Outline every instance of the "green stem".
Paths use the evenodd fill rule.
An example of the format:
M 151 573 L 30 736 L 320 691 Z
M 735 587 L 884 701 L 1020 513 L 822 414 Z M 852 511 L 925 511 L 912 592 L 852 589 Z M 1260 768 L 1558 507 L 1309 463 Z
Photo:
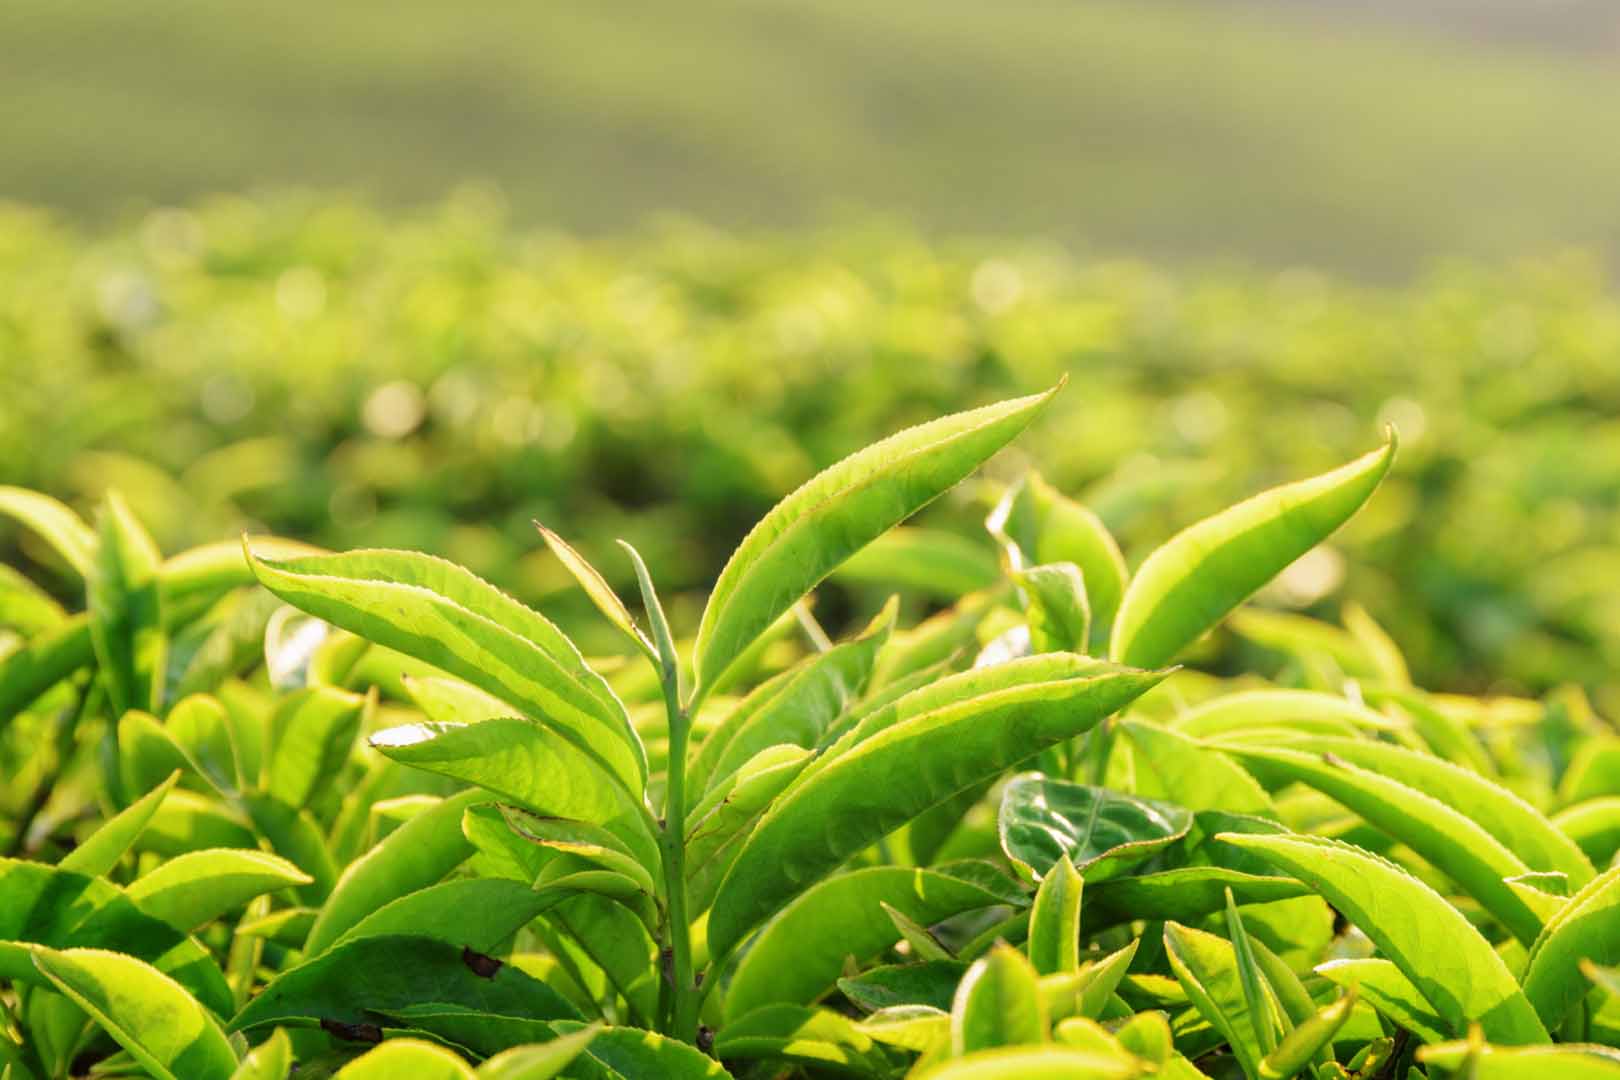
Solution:
M 688 1042 L 695 1042 L 697 987 L 694 980 L 684 865 L 685 771 L 689 716 L 679 705 L 677 681 L 672 672 L 663 680 L 669 720 L 669 759 L 665 816 L 659 836 L 667 900 L 666 943 L 671 955 L 669 981 L 663 984 L 669 996 L 666 1014 L 669 1034 Z

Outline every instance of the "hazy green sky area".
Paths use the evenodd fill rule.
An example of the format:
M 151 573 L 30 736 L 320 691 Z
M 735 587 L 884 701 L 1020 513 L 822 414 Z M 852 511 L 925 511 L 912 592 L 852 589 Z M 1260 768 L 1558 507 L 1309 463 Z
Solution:
M 1613 258 L 1620 249 L 1620 49 L 1573 20 L 1561 39 L 1473 31 L 1473 24 L 1402 20 L 1326 0 L 1295 4 L 970 0 L 708 0 L 699 3 L 472 0 L 288 0 L 268 6 L 182 0 L 6 0 L 0 21 L 0 198 L 46 204 L 92 222 L 213 193 L 301 187 L 342 189 L 393 206 L 435 201 L 464 180 L 493 182 L 520 223 L 611 233 L 671 211 L 729 227 L 791 227 L 879 214 L 946 235 L 1049 238 L 1083 250 L 1310 265 L 1397 279 L 1449 255 L 1500 259 L 1576 246 Z

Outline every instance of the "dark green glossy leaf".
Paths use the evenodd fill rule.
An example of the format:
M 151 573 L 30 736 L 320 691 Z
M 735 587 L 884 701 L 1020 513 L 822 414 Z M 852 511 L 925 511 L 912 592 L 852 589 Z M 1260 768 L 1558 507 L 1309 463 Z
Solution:
M 312 1026 L 324 1020 L 347 1024 L 371 1023 L 370 1011 L 390 1012 L 422 1002 L 459 1005 L 496 1014 L 547 1019 L 566 1019 L 578 1015 L 554 990 L 509 964 L 487 965 L 462 948 L 429 938 L 408 936 L 363 937 L 331 948 L 320 955 L 280 974 L 237 1014 L 229 1029 L 243 1032 L 270 1024 Z
M 1040 878 L 1064 855 L 1089 881 L 1104 881 L 1188 835 L 1194 817 L 1185 807 L 1137 797 L 1104 788 L 1087 786 L 1031 773 L 1014 778 L 1004 790 L 998 821 L 1002 850 L 1016 863 Z

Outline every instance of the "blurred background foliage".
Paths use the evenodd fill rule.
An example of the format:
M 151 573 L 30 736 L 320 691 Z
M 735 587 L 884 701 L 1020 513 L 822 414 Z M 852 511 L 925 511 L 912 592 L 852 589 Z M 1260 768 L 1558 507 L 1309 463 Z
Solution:
M 257 527 L 330 545 L 417 547 L 464 563 L 573 624 L 594 626 L 529 524 L 540 518 L 628 585 L 611 537 L 631 538 L 674 593 L 707 580 L 756 516 L 813 471 L 896 427 L 1069 377 L 1069 387 L 1016 449 L 924 517 L 925 526 L 974 538 L 996 489 L 1031 464 L 1101 513 L 1134 561 L 1173 530 L 1262 486 L 1320 471 L 1376 444 L 1385 423 L 1400 429 L 1403 455 L 1387 486 L 1330 550 L 1304 559 L 1266 599 L 1279 606 L 1331 612 L 1341 596 L 1359 600 L 1392 630 L 1426 686 L 1516 692 L 1579 680 L 1616 710 L 1620 579 L 1620 302 L 1598 259 L 1569 255 L 1507 265 L 1443 264 L 1407 287 L 1373 286 L 1302 269 L 1165 269 L 1143 261 L 1073 257 L 1054 245 L 932 241 L 896 226 L 752 234 L 671 224 L 595 241 L 514 224 L 491 192 L 473 187 L 428 212 L 379 212 L 356 200 L 218 198 L 135 217 L 128 226 L 84 229 L 38 209 L 0 210 L 0 445 L 6 481 L 60 494 L 86 510 L 108 485 L 121 489 L 167 550 Z M 876 606 L 856 571 L 823 600 L 823 616 L 835 627 Z M 690 628 L 701 596 L 685 595 L 674 614 Z M 0 545 L 27 543 L 8 527 Z
M 674 590 L 707 580 L 751 521 L 812 471 L 895 427 L 1071 377 L 1056 409 L 985 477 L 927 515 L 926 525 L 972 538 L 995 490 L 1030 463 L 1098 509 L 1134 555 L 1236 496 L 1343 461 L 1395 423 L 1404 438 L 1399 473 L 1333 552 L 1307 559 L 1267 601 L 1307 609 L 1357 597 L 1389 625 L 1431 686 L 1534 691 L 1568 679 L 1596 686 L 1620 713 L 1620 553 L 1620 314 L 1610 273 L 1620 246 L 1620 12 L 1605 0 L 1084 0 L 708 1 L 288 3 L 252 8 L 190 0 L 8 0 L 0 20 L 0 481 L 46 489 L 88 508 L 106 487 L 122 488 L 167 549 L 260 527 L 338 547 L 387 544 L 443 552 L 568 619 L 581 602 L 539 547 L 530 518 L 555 526 L 629 583 L 609 539 L 630 537 Z M 950 561 L 966 589 L 984 572 L 979 549 L 912 533 L 874 559 Z M 859 565 L 822 598 L 822 618 L 837 627 L 874 608 Z M 674 615 L 690 627 L 700 596 L 684 596 Z M 0 525 L 0 556 L 24 541 Z

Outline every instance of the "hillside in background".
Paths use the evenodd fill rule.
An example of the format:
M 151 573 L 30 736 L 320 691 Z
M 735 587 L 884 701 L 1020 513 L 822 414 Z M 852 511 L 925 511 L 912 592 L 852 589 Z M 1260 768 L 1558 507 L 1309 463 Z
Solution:
M 1612 13 L 1590 3 L 1396 5 L 918 0 L 866 6 L 823 0 L 712 0 L 696 4 L 393 0 L 239 6 L 180 0 L 131 5 L 12 0 L 0 16 L 0 195 L 101 219 L 210 192 L 300 186 L 343 188 L 391 204 L 430 202 L 468 178 L 494 182 L 521 221 L 612 233 L 653 213 L 676 212 L 725 226 L 796 226 L 877 211 L 943 234 L 1044 235 L 1083 249 L 1312 265 L 1398 278 L 1443 255 L 1499 257 L 1571 246 L 1620 252 L 1620 84 Z

